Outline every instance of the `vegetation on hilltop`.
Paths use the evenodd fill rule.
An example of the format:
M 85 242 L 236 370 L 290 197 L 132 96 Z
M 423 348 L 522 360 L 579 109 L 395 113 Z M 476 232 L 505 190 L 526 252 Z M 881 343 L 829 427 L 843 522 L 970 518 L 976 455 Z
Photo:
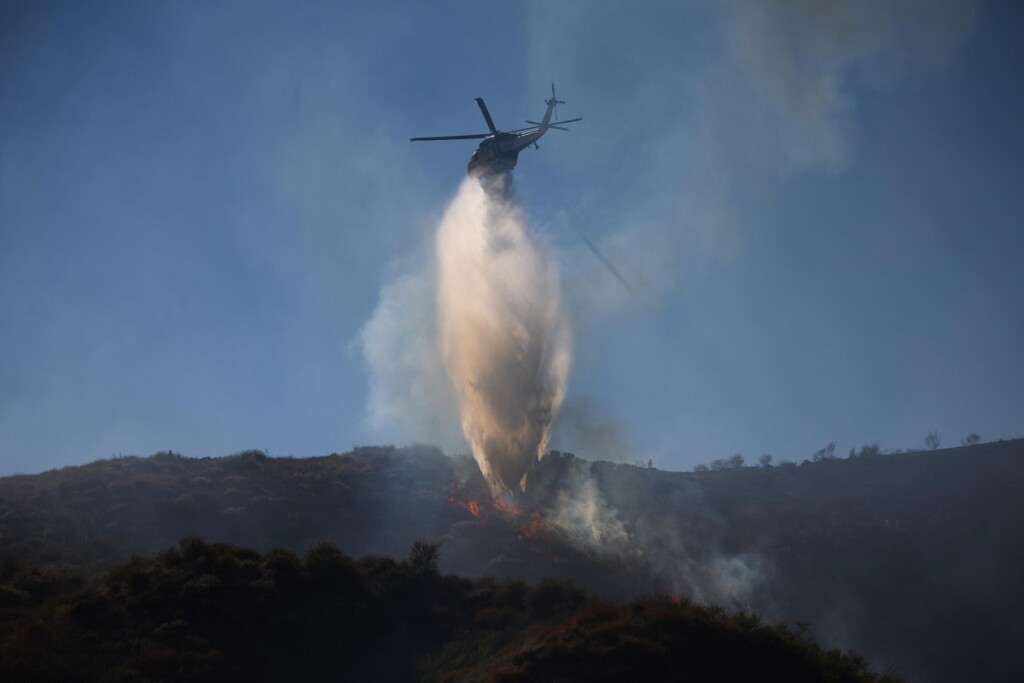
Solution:
M 824 650 L 812 640 L 783 626 L 767 626 L 747 613 L 733 613 L 665 598 L 617 604 L 589 597 L 569 583 L 547 580 L 532 587 L 520 581 L 470 580 L 437 572 L 438 545 L 421 541 L 404 562 L 378 556 L 354 560 L 327 542 L 311 546 L 302 557 L 281 548 L 265 553 L 188 536 L 153 559 L 132 558 L 83 590 L 59 591 L 43 602 L 0 607 L 0 679 L 14 681 L 189 681 L 372 680 L 498 681 L 727 680 L 848 681 L 881 681 L 858 655 Z

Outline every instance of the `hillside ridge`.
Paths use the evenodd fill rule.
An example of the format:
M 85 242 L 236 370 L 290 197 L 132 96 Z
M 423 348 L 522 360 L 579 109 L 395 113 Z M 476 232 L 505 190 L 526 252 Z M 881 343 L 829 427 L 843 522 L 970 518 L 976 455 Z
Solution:
M 418 538 L 441 542 L 440 569 L 468 576 L 524 580 L 571 579 L 588 591 L 620 600 L 664 592 L 751 610 L 768 618 L 808 624 L 825 645 L 862 651 L 876 669 L 893 668 L 915 680 L 964 680 L 968 674 L 1005 681 L 1024 667 L 1010 636 L 1012 622 L 1023 609 L 1019 577 L 1024 575 L 1024 503 L 1018 493 L 1024 483 L 1024 439 L 940 450 L 705 472 L 670 472 L 605 462 L 592 462 L 554 451 L 537 466 L 514 513 L 495 505 L 472 459 L 448 457 L 433 447 L 361 447 L 348 453 L 308 458 L 273 458 L 255 450 L 221 458 L 189 458 L 171 453 L 113 459 L 41 473 L 0 478 L 0 586 L 60 584 L 61 576 L 97 576 L 133 554 L 154 555 L 188 533 L 265 552 L 277 547 L 299 553 L 321 541 L 332 542 L 350 556 L 403 556 Z M 593 493 L 601 518 L 585 518 L 610 533 L 581 538 L 579 519 L 565 519 L 566 491 Z

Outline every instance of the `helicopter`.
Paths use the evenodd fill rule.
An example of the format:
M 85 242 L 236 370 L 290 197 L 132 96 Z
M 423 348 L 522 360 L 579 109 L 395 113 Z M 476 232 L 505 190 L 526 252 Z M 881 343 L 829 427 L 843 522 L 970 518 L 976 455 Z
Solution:
M 516 165 L 519 153 L 531 145 L 538 149 L 537 141 L 550 129 L 568 131 L 563 124 L 581 121 L 583 117 L 551 122 L 552 115 L 557 119 L 557 105 L 566 103 L 557 99 L 553 82 L 551 86 L 552 94 L 551 99 L 545 100 L 547 108 L 541 122 L 526 120 L 532 127 L 508 131 L 498 131 L 482 98 L 475 98 L 490 131 L 489 133 L 448 136 L 424 137 L 412 137 L 410 141 L 425 141 L 483 139 L 468 162 L 468 173 L 472 176 L 485 176 L 494 175 L 510 171 Z

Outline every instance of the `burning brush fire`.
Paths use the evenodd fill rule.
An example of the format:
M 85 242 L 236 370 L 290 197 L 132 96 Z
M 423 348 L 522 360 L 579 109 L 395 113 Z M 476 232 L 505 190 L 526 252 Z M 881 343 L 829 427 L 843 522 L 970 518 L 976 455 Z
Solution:
M 453 493 L 449 498 L 449 502 L 456 506 L 461 508 L 469 512 L 476 518 L 481 518 L 481 512 L 480 507 L 476 500 L 470 499 L 462 499 Z
M 468 512 L 475 518 L 485 524 L 495 517 L 500 517 L 506 523 L 512 522 L 517 528 L 517 540 L 533 539 L 543 528 L 543 516 L 539 510 L 525 510 L 499 499 L 493 500 L 468 498 L 455 491 L 449 497 L 449 503 Z

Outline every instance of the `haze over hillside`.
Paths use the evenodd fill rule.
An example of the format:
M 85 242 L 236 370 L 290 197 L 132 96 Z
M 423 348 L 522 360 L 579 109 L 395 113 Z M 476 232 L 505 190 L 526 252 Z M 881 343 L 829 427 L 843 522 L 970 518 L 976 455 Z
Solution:
M 551 452 L 532 473 L 529 487 L 513 508 L 491 502 L 490 490 L 471 459 L 446 457 L 433 448 L 366 447 L 345 454 L 305 459 L 270 458 L 255 450 L 231 457 L 194 459 L 171 454 L 100 461 L 85 466 L 0 479 L 0 547 L 9 586 L 25 565 L 66 565 L 71 572 L 94 573 L 134 553 L 152 554 L 188 533 L 266 551 L 278 546 L 301 552 L 320 540 L 330 540 L 351 556 L 381 555 L 404 557 L 416 539 L 440 540 L 440 569 L 470 576 L 573 579 L 580 587 L 616 598 L 668 592 L 730 607 L 746 607 L 767 618 L 806 624 L 829 647 L 856 648 L 878 669 L 891 669 L 915 681 L 1010 680 L 1024 665 L 1013 638 L 1015 618 L 1023 609 L 1019 579 L 1024 573 L 1024 503 L 1018 493 L 1024 481 L 1024 439 L 933 451 L 887 455 L 868 450 L 861 458 L 678 474 L 627 465 L 585 461 L 565 453 Z M 587 492 L 592 498 L 566 501 L 563 491 Z

